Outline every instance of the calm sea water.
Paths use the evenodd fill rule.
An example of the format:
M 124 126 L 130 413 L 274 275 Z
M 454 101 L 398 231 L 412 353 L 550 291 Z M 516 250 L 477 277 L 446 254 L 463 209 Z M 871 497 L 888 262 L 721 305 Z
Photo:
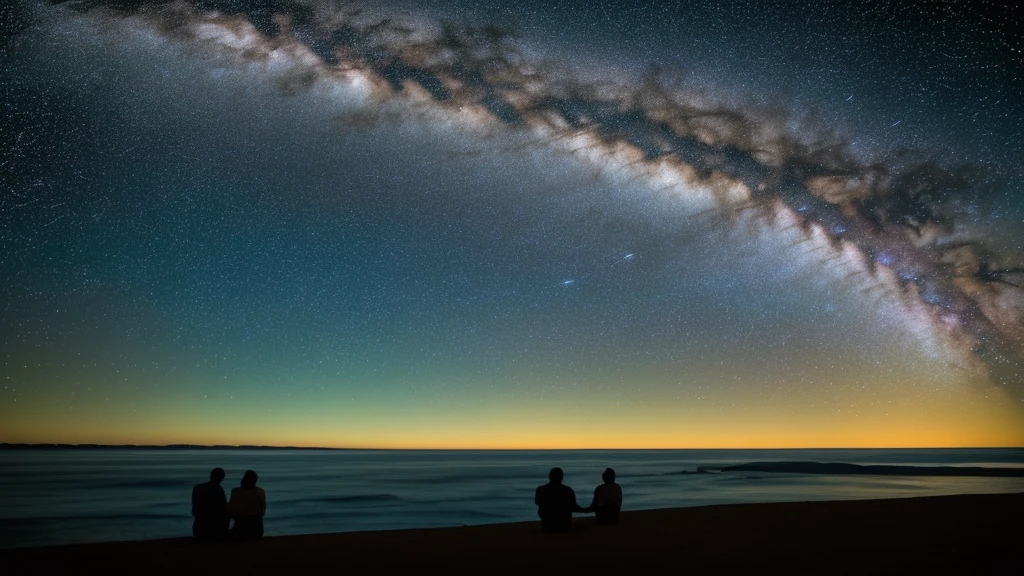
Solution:
M 752 462 L 797 460 L 865 464 L 940 465 L 1024 467 L 1024 449 L 845 450 L 528 451 L 415 451 L 151 450 L 102 449 L 84 450 L 0 450 L 0 548 L 184 536 L 191 534 L 190 497 L 192 485 L 206 480 L 212 466 L 226 468 L 225 491 L 237 485 L 245 469 L 255 469 L 267 494 L 266 534 L 271 535 L 466 525 L 536 520 L 533 492 L 554 465 L 562 467 L 582 506 L 587 504 L 605 466 L 615 467 L 625 495 L 624 510 L 730 503 L 878 498 L 969 493 L 1024 492 L 1024 478 L 987 478 L 816 475 L 755 473 L 681 474 L 703 468 Z

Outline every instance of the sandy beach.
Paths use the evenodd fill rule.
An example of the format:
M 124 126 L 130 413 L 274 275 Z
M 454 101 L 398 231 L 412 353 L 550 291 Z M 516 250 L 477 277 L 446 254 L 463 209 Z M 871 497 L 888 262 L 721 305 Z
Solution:
M 1024 510 L 1024 494 L 966 495 L 877 500 L 729 505 L 624 512 L 619 526 L 598 526 L 588 517 L 578 517 L 569 534 L 542 534 L 538 521 L 468 527 L 268 537 L 258 542 L 201 544 L 187 538 L 7 550 L 0 552 L 4 566 L 13 567 L 15 574 L 52 573 L 56 571 L 156 574 L 286 574 L 298 572 L 351 571 L 356 573 L 439 570 L 452 574 L 573 573 L 632 573 L 639 570 L 736 572 L 774 570 L 808 573 L 860 573 L 897 572 L 982 573 L 1017 564 L 1020 557 L 1020 519 Z

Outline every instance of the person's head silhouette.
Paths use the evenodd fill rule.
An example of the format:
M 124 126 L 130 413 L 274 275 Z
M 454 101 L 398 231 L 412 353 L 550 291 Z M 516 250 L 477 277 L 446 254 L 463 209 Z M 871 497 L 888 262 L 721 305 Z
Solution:
M 605 483 L 611 483 L 615 482 L 616 475 L 614 470 L 611 468 L 607 468 L 602 475 L 602 478 Z
M 226 474 L 223 468 L 218 467 L 211 470 L 210 475 L 210 479 L 212 483 L 218 484 L 225 478 Z
M 549 475 L 549 481 L 554 484 L 561 484 L 563 479 L 563 473 L 562 469 L 558 467 L 555 467 L 550 470 Z
M 251 470 L 247 470 L 243 476 L 241 480 L 241 487 L 245 489 L 254 488 L 258 479 L 257 473 Z

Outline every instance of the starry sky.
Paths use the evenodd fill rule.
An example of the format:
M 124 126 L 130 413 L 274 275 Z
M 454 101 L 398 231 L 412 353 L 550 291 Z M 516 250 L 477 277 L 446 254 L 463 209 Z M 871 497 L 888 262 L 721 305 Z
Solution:
M 154 1 L 15 2 L 0 13 L 0 442 L 249 444 L 385 448 L 608 448 L 1024 446 L 1024 62 L 1020 8 L 1002 2 L 498 2 Z

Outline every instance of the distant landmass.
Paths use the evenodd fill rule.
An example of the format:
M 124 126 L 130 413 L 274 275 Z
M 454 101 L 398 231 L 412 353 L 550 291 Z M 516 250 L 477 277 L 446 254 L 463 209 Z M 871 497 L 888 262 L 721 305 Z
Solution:
M 1024 468 L 1006 468 L 943 466 L 871 465 L 862 465 L 843 463 L 828 463 L 797 461 L 785 461 L 781 462 L 757 462 L 720 468 L 720 472 L 752 472 L 851 475 L 894 475 L 917 476 L 958 476 L 991 477 L 1024 477 Z
M 156 450 L 179 449 L 222 450 L 346 450 L 370 450 L 372 449 L 285 446 L 251 445 L 209 445 L 187 444 L 149 445 L 122 444 L 118 445 L 98 444 L 59 444 L 49 443 L 37 444 L 15 443 L 0 443 L 0 450 L 7 449 L 148 449 Z

